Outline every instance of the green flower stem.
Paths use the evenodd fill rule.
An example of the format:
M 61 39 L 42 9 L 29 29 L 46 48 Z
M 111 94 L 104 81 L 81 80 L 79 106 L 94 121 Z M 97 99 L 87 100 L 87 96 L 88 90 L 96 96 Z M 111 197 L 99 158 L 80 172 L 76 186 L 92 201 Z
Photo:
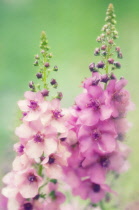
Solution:
M 42 177 L 43 167 L 40 163 L 38 171 L 38 175 Z

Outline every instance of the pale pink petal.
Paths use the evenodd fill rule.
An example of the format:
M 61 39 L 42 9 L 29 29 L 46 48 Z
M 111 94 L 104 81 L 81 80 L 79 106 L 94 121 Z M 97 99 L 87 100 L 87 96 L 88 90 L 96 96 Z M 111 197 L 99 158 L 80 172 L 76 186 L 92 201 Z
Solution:
M 99 86 L 91 86 L 88 88 L 88 92 L 94 99 L 98 99 L 98 98 L 103 96 L 103 89 Z
M 39 112 L 41 111 L 36 110 L 34 111 L 30 111 L 24 118 L 25 121 L 30 121 L 37 120 L 39 117 L 41 113 Z
M 52 126 L 56 129 L 58 133 L 65 133 L 67 130 L 64 124 L 62 124 L 64 123 L 57 120 L 52 120 L 51 123 Z
M 25 182 L 22 186 L 22 187 L 19 188 L 19 190 L 21 194 L 24 198 L 31 198 L 35 197 L 38 193 L 38 183 L 36 182 L 29 183 Z
M 31 137 L 33 133 L 32 129 L 28 126 L 24 124 L 21 124 L 20 126 L 15 129 L 15 133 L 18 137 L 23 138 L 30 138 Z
M 30 158 L 34 158 L 35 159 L 41 157 L 42 154 L 44 150 L 44 144 L 45 143 L 41 142 L 36 143 L 38 142 L 34 142 L 34 140 L 32 140 L 28 142 L 25 148 L 25 152 Z
M 56 152 L 57 148 L 57 142 L 51 138 L 49 138 L 45 140 L 44 145 L 44 152 L 47 156 L 51 154 Z
M 29 160 L 25 154 L 24 154 L 20 156 L 17 156 L 13 162 L 13 170 L 16 171 L 22 170 L 26 168 L 29 164 L 30 163 Z
M 21 111 L 27 112 L 29 109 L 28 104 L 29 104 L 27 100 L 19 100 L 21 101 L 17 101 L 19 102 L 17 103 Z

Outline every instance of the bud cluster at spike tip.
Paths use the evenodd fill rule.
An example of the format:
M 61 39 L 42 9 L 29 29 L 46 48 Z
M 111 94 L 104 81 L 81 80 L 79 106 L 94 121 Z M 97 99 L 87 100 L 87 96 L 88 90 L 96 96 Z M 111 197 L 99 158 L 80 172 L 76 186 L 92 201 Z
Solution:
M 116 22 L 115 18 L 114 9 L 112 4 L 110 4 L 106 13 L 106 20 L 105 18 L 106 23 L 103 27 L 102 30 L 102 34 L 98 37 L 97 38 L 97 42 L 99 43 L 99 47 L 97 47 L 94 51 L 94 55 L 99 57 L 100 55 L 101 59 L 98 63 L 95 64 L 94 62 L 89 65 L 89 68 L 91 72 L 94 72 L 102 70 L 106 71 L 108 74 L 108 67 L 111 71 L 122 68 L 121 67 L 121 63 L 116 59 L 122 59 L 123 57 L 120 47 L 116 46 L 115 41 L 118 37 L 118 33 L 115 27 Z M 108 65 L 111 64 L 110 66 Z M 93 65 L 93 69 L 92 67 Z

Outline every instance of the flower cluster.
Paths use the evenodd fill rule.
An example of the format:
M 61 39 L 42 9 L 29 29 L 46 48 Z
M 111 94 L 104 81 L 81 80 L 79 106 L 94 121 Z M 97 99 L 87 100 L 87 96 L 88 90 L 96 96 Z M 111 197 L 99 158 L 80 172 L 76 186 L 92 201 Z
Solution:
M 113 174 L 115 178 L 119 174 L 128 169 L 129 165 L 127 159 L 130 150 L 123 142 L 127 131 L 130 126 L 126 118 L 126 115 L 128 111 L 133 109 L 133 105 L 130 99 L 129 93 L 125 88 L 127 82 L 123 77 L 118 80 L 112 71 L 121 66 L 122 65 L 112 58 L 113 54 L 114 56 L 113 49 L 115 46 L 114 39 L 117 39 L 117 33 L 115 29 L 115 17 L 112 5 L 110 3 L 107 13 L 107 17 L 106 19 L 107 23 L 102 29 L 104 33 L 99 37 L 97 39 L 101 46 L 95 50 L 95 55 L 100 56 L 103 61 L 99 61 L 97 64 L 93 63 L 89 64 L 89 68 L 92 73 L 92 77 L 88 78 L 82 83 L 83 92 L 75 98 L 75 104 L 72 108 L 72 115 L 69 121 L 69 128 L 76 134 L 76 142 L 70 146 L 71 155 L 72 154 L 68 160 L 68 167 L 64 168 L 67 179 L 66 179 L 72 188 L 73 195 L 80 195 L 81 198 L 85 200 L 89 198 L 93 204 L 99 202 L 110 193 L 114 193 L 107 183 L 107 178 L 109 174 Z M 118 57 L 122 59 L 122 54 L 118 46 L 115 51 Z M 101 74 L 100 70 L 103 71 Z
M 60 180 L 64 179 L 71 187 L 74 195 L 79 195 L 83 200 L 90 199 L 91 203 L 88 208 L 93 205 L 99 203 L 104 197 L 108 199 L 109 193 L 115 193 L 107 182 L 108 175 L 111 174 L 115 177 L 128 169 L 129 165 L 127 159 L 130 149 L 123 143 L 127 131 L 130 126 L 126 118 L 127 112 L 133 108 L 129 93 L 125 88 L 127 82 L 123 77 L 117 79 L 113 71 L 120 68 L 121 64 L 113 58 L 114 54 L 121 59 L 123 56 L 120 48 L 113 42 L 118 37 L 118 33 L 115 28 L 115 16 L 112 4 L 110 4 L 107 11 L 106 23 L 102 29 L 103 33 L 97 38 L 100 46 L 95 49 L 94 55 L 102 58 L 97 64 L 93 62 L 88 66 L 93 75 L 82 83 L 83 92 L 76 97 L 74 106 L 68 109 L 61 108 L 60 101 L 62 98 L 62 92 L 57 92 L 56 96 L 50 99 L 50 87 L 55 89 L 59 86 L 57 82 L 53 77 L 48 83 L 48 77 L 51 71 L 58 72 L 58 67 L 54 66 L 51 70 L 49 61 L 52 55 L 49 51 L 48 42 L 43 31 L 41 38 L 41 56 L 36 55 L 34 65 L 40 68 L 36 76 L 42 84 L 36 84 L 32 81 L 29 82 L 30 91 L 26 91 L 24 95 L 24 99 L 17 102 L 22 114 L 21 121 L 21 125 L 16 128 L 15 133 L 19 140 L 14 146 L 14 150 L 17 155 L 14 160 L 12 166 L 12 171 L 3 177 L 3 182 L 7 185 L 2 190 L 1 202 L 4 208 L 10 210 L 52 210 L 69 209 L 69 205 L 61 207 L 60 206 L 65 200 L 65 195 L 61 192 L 59 184 Z M 76 206 L 73 201 L 74 209 Z
M 18 137 L 20 141 L 14 145 L 14 149 L 17 155 L 13 162 L 12 167 L 12 171 L 3 178 L 3 182 L 7 185 L 2 191 L 3 195 L 8 198 L 8 202 L 7 206 L 8 210 L 28 210 L 59 209 L 60 204 L 64 202 L 65 197 L 62 193 L 58 191 L 58 184 L 59 180 L 62 176 L 62 171 L 61 166 L 66 165 L 67 163 L 67 158 L 69 155 L 67 148 L 62 144 L 60 139 L 67 136 L 67 129 L 65 125 L 66 120 L 67 116 L 66 110 L 60 108 L 60 98 L 55 97 L 55 98 L 51 100 L 46 100 L 45 96 L 49 95 L 44 93 L 48 92 L 48 86 L 45 79 L 43 79 L 43 74 L 46 78 L 46 73 L 44 69 L 40 72 L 42 75 L 42 81 L 44 80 L 44 87 L 43 91 L 35 91 L 37 87 L 33 83 L 32 91 L 27 91 L 24 95 L 25 99 L 18 101 L 18 105 L 22 113 L 22 117 L 21 120 L 22 124 L 16 128 L 15 133 Z M 44 49 L 43 53 L 43 57 L 45 53 L 45 60 L 47 57 Z M 46 42 L 43 34 L 43 45 Z M 49 66 L 45 64 L 45 69 Z

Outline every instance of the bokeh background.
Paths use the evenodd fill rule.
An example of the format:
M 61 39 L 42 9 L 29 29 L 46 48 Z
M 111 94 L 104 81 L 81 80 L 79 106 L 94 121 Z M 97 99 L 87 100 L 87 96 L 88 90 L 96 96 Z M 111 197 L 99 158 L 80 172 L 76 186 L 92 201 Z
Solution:
M 117 16 L 117 27 L 120 37 L 117 42 L 122 49 L 124 57 L 122 61 L 122 69 L 117 70 L 117 76 L 123 76 L 130 81 L 127 88 L 130 92 L 133 100 L 136 105 L 136 109 L 128 115 L 129 120 L 132 122 L 133 126 L 127 136 L 127 143 L 131 148 L 132 152 L 130 158 L 131 169 L 125 174 L 121 176 L 115 185 L 115 189 L 118 191 L 121 203 L 121 209 L 125 209 L 125 206 L 139 199 L 139 107 L 139 61 L 138 57 L 139 53 L 139 1 L 137 0 L 86 0 L 0 0 L 0 177 L 11 167 L 11 160 L 14 156 L 12 146 L 15 140 L 14 131 L 16 125 L 17 113 L 18 108 L 16 104 L 17 100 L 23 98 L 24 91 L 28 90 L 28 81 L 34 80 L 36 71 L 35 67 L 33 67 L 34 55 L 39 52 L 39 42 L 40 34 L 42 30 L 46 31 L 53 54 L 52 65 L 58 65 L 59 69 L 58 73 L 54 75 L 59 84 L 59 90 L 62 90 L 64 95 L 63 102 L 63 106 L 67 107 L 73 104 L 75 96 L 81 92 L 80 84 L 83 79 L 91 74 L 88 69 L 88 64 L 96 59 L 93 55 L 94 48 L 97 47 L 96 37 L 100 34 L 100 30 L 104 24 L 105 14 L 108 4 L 113 3 L 115 7 L 115 11 Z

